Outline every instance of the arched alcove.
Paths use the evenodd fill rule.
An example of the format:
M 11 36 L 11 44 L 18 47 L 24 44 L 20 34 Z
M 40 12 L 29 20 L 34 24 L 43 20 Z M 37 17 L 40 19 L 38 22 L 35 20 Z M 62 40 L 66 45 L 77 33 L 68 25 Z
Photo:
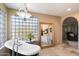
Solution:
M 78 42 L 78 22 L 76 18 L 72 17 L 67 17 L 63 22 L 63 27 L 62 25 L 63 29 L 63 33 L 62 31 L 63 37 L 63 43 L 68 43 L 68 41 L 72 42 L 70 41 L 74 42 Z

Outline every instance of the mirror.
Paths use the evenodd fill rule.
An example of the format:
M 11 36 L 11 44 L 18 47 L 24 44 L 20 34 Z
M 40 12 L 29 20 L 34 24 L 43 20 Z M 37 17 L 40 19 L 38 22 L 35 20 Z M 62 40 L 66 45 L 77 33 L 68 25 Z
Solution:
M 53 44 L 54 34 L 54 28 L 52 24 L 45 23 L 41 23 L 41 45 L 42 47 L 51 46 Z

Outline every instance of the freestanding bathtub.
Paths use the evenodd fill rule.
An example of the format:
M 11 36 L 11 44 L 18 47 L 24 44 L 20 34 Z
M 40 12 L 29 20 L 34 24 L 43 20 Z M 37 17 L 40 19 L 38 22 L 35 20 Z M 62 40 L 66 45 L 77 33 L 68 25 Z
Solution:
M 18 43 L 16 43 L 14 48 L 13 49 L 14 41 L 15 40 L 9 40 L 5 42 L 5 47 L 9 49 L 13 52 L 18 53 L 18 55 L 30 56 L 37 55 L 38 55 L 41 49 L 40 46 L 32 44 L 27 43 L 21 40 L 19 40 L 20 45 L 19 43 L 18 48 L 18 52 L 17 49 L 17 45 L 16 44 Z

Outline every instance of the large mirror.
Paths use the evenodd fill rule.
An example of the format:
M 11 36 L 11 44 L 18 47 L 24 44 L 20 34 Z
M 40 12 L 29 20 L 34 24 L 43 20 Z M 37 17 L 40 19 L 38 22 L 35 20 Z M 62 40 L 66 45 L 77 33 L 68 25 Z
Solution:
M 54 28 L 53 24 L 49 23 L 41 23 L 41 47 L 53 46 L 51 45 L 53 45 L 54 35 Z

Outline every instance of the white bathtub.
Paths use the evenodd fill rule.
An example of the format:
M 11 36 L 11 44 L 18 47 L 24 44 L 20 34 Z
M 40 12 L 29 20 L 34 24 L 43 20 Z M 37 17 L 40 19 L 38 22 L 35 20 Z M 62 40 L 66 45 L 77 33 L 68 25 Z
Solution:
M 21 45 L 18 47 L 18 52 L 17 51 L 17 49 L 16 44 L 14 50 L 13 49 L 14 40 L 10 40 L 5 43 L 5 47 L 12 50 L 16 52 L 23 55 L 28 55 L 26 56 L 30 55 L 34 55 L 40 52 L 40 48 L 41 50 L 40 46 L 31 44 L 25 43 L 26 42 L 19 40 L 21 41 L 19 41 Z

